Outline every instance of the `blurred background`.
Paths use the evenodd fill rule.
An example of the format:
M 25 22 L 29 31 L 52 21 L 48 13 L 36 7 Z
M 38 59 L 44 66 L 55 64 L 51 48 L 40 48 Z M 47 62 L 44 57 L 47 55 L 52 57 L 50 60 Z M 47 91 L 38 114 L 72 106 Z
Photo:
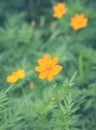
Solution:
M 60 63 L 65 67 L 64 72 L 62 72 L 62 76 L 59 78 L 64 79 L 64 76 L 71 76 L 74 71 L 77 70 L 78 72 L 78 81 L 79 81 L 81 85 L 83 82 L 83 85 L 95 82 L 96 70 L 96 34 L 96 15 L 95 11 L 96 5 L 96 1 L 90 0 L 92 1 L 84 0 L 85 1 L 78 0 L 74 0 L 74 4 L 73 5 L 73 1 L 69 0 L 60 1 L 52 0 L 42 0 L 44 1 L 38 0 L 27 0 L 29 1 L 24 0 L 20 0 L 15 1 L 11 0 L 6 1 L 2 0 L 0 2 L 0 67 L 1 65 L 0 72 L 0 76 L 3 80 L 0 80 L 1 88 L 3 85 L 3 89 L 6 84 L 6 74 L 7 76 L 11 72 L 18 69 L 18 68 L 22 68 L 26 69 L 30 73 L 34 71 L 34 67 L 37 63 L 37 59 L 48 53 L 54 57 L 54 56 L 58 56 L 60 59 Z M 81 13 L 85 14 L 88 18 L 88 26 L 85 28 L 77 31 L 73 30 L 71 26 L 70 25 L 70 18 L 74 16 L 74 15 L 80 13 Z M 53 6 L 59 2 L 65 2 L 66 5 L 68 9 L 67 13 L 62 18 L 58 20 L 58 19 L 52 17 L 53 13 Z M 28 80 L 36 80 L 37 75 L 32 76 L 32 74 L 29 74 L 27 81 Z
M 66 77 L 70 78 L 77 70 L 77 75 L 75 78 L 76 86 L 80 89 L 80 93 L 85 102 L 80 101 L 82 102 L 80 108 L 81 106 L 80 112 L 83 113 L 86 127 L 82 127 L 82 130 L 96 130 L 96 125 L 95 121 L 96 117 L 96 102 L 96 0 L 37 0 L 0 0 L 0 90 L 4 90 L 10 85 L 6 81 L 6 76 L 19 69 L 24 68 L 26 73 L 25 79 L 18 83 L 13 90 L 13 94 L 18 97 L 18 95 L 22 94 L 21 85 L 23 86 L 28 93 L 30 93 L 30 85 L 36 86 L 41 89 L 43 85 L 48 87 L 54 84 L 54 80 L 58 85 L 62 84 Z M 63 66 L 63 70 L 53 81 L 49 82 L 47 80 L 43 81 L 38 78 L 38 74 L 34 71 L 34 67 L 38 65 L 37 60 L 43 57 L 44 54 L 50 54 L 52 57 L 57 56 L 59 57 L 59 64 Z M 88 19 L 88 25 L 86 28 L 75 31 L 70 25 L 70 18 L 75 16 L 75 14 L 79 14 L 81 13 L 85 14 Z M 59 2 L 64 2 L 68 9 L 67 13 L 60 19 L 52 18 L 53 12 L 53 6 Z M 84 107 L 84 111 L 82 110 Z M 83 104 L 88 104 L 86 105 Z M 91 119 L 91 124 L 90 122 Z

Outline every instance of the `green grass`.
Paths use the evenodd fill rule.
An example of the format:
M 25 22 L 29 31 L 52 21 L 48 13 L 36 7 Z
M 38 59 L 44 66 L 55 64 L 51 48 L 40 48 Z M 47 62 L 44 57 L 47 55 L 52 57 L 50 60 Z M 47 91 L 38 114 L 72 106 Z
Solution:
M 29 14 L 33 12 L 28 11 L 29 7 L 29 1 L 24 1 L 22 0 L 15 3 L 15 1 L 9 0 L 9 3 L 2 0 L 0 2 L 0 130 L 96 130 L 96 27 L 96 12 L 95 10 L 96 2 L 92 0 L 91 1 L 85 0 L 86 1 L 77 0 L 73 1 L 69 0 L 64 1 L 68 9 L 68 11 L 60 20 L 52 18 L 53 11 L 52 6 L 58 2 L 60 2 L 56 0 L 52 1 L 43 1 L 43 4 L 40 0 L 33 1 L 35 5 L 31 7 L 31 11 L 33 10 L 35 16 Z M 59 58 L 59 64 L 63 66 L 62 72 L 58 75 L 52 81 L 44 80 L 39 80 L 39 74 L 35 71 L 35 67 L 38 66 L 37 60 L 43 57 L 44 54 L 50 54 L 53 59 L 57 55 Z M 77 31 L 73 30 L 70 24 L 70 18 L 74 16 L 77 13 L 84 13 L 88 18 L 88 26 L 85 28 Z M 6 91 L 10 88 L 10 84 L 6 82 L 6 77 L 16 70 L 25 68 L 25 78 L 20 80 L 15 84 L 12 87 L 6 94 Z M 36 24 L 34 27 L 31 24 L 31 20 L 35 20 Z M 32 83 L 34 84 L 34 88 L 30 90 L 30 85 Z M 8 10 L 6 13 L 6 9 Z

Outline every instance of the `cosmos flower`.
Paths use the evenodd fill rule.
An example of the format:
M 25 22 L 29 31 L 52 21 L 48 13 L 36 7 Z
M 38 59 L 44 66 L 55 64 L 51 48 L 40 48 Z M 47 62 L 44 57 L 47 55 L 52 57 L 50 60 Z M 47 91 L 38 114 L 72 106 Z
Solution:
M 44 79 L 48 78 L 48 80 L 53 80 L 54 76 L 58 75 L 61 70 L 62 70 L 62 66 L 58 65 L 57 64 L 59 59 L 57 58 L 59 57 L 53 57 L 55 58 L 51 59 L 50 55 L 46 54 L 48 55 L 45 55 L 43 59 L 39 59 L 38 62 L 40 66 L 37 66 L 35 69 L 36 71 L 40 73 L 39 78 L 43 80 Z
M 58 18 L 58 19 L 62 18 L 65 13 L 66 15 L 67 10 L 66 5 L 63 3 L 59 3 L 54 6 L 53 7 L 54 12 L 53 16 L 54 18 Z
M 14 71 L 11 75 L 7 76 L 6 81 L 10 83 L 16 83 L 18 79 L 17 77 L 17 73 L 15 72 Z
M 78 30 L 84 28 L 88 25 L 88 18 L 84 16 L 86 15 L 82 14 L 76 14 L 72 19 L 71 17 L 71 22 L 70 23 L 71 27 L 75 30 Z
M 25 74 L 24 69 L 21 69 L 17 71 L 12 73 L 11 75 L 7 76 L 6 81 L 9 83 L 15 83 L 20 79 L 24 78 L 25 76 Z
M 24 69 L 19 69 L 17 72 L 18 77 L 19 79 L 23 79 L 25 76 L 25 74 Z

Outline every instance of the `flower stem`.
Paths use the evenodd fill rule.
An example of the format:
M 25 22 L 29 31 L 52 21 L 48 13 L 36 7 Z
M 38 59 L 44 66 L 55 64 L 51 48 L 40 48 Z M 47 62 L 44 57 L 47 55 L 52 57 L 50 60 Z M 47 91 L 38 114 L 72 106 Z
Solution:
M 14 85 L 15 84 L 13 84 L 9 86 L 4 93 L 5 94 L 9 92 Z

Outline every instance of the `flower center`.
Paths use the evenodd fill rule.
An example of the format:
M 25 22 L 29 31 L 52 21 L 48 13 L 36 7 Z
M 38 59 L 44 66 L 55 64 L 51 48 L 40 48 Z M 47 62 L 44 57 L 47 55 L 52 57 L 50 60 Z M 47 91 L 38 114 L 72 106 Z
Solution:
M 51 66 L 47 64 L 46 67 L 48 71 L 52 70 L 52 67 Z

